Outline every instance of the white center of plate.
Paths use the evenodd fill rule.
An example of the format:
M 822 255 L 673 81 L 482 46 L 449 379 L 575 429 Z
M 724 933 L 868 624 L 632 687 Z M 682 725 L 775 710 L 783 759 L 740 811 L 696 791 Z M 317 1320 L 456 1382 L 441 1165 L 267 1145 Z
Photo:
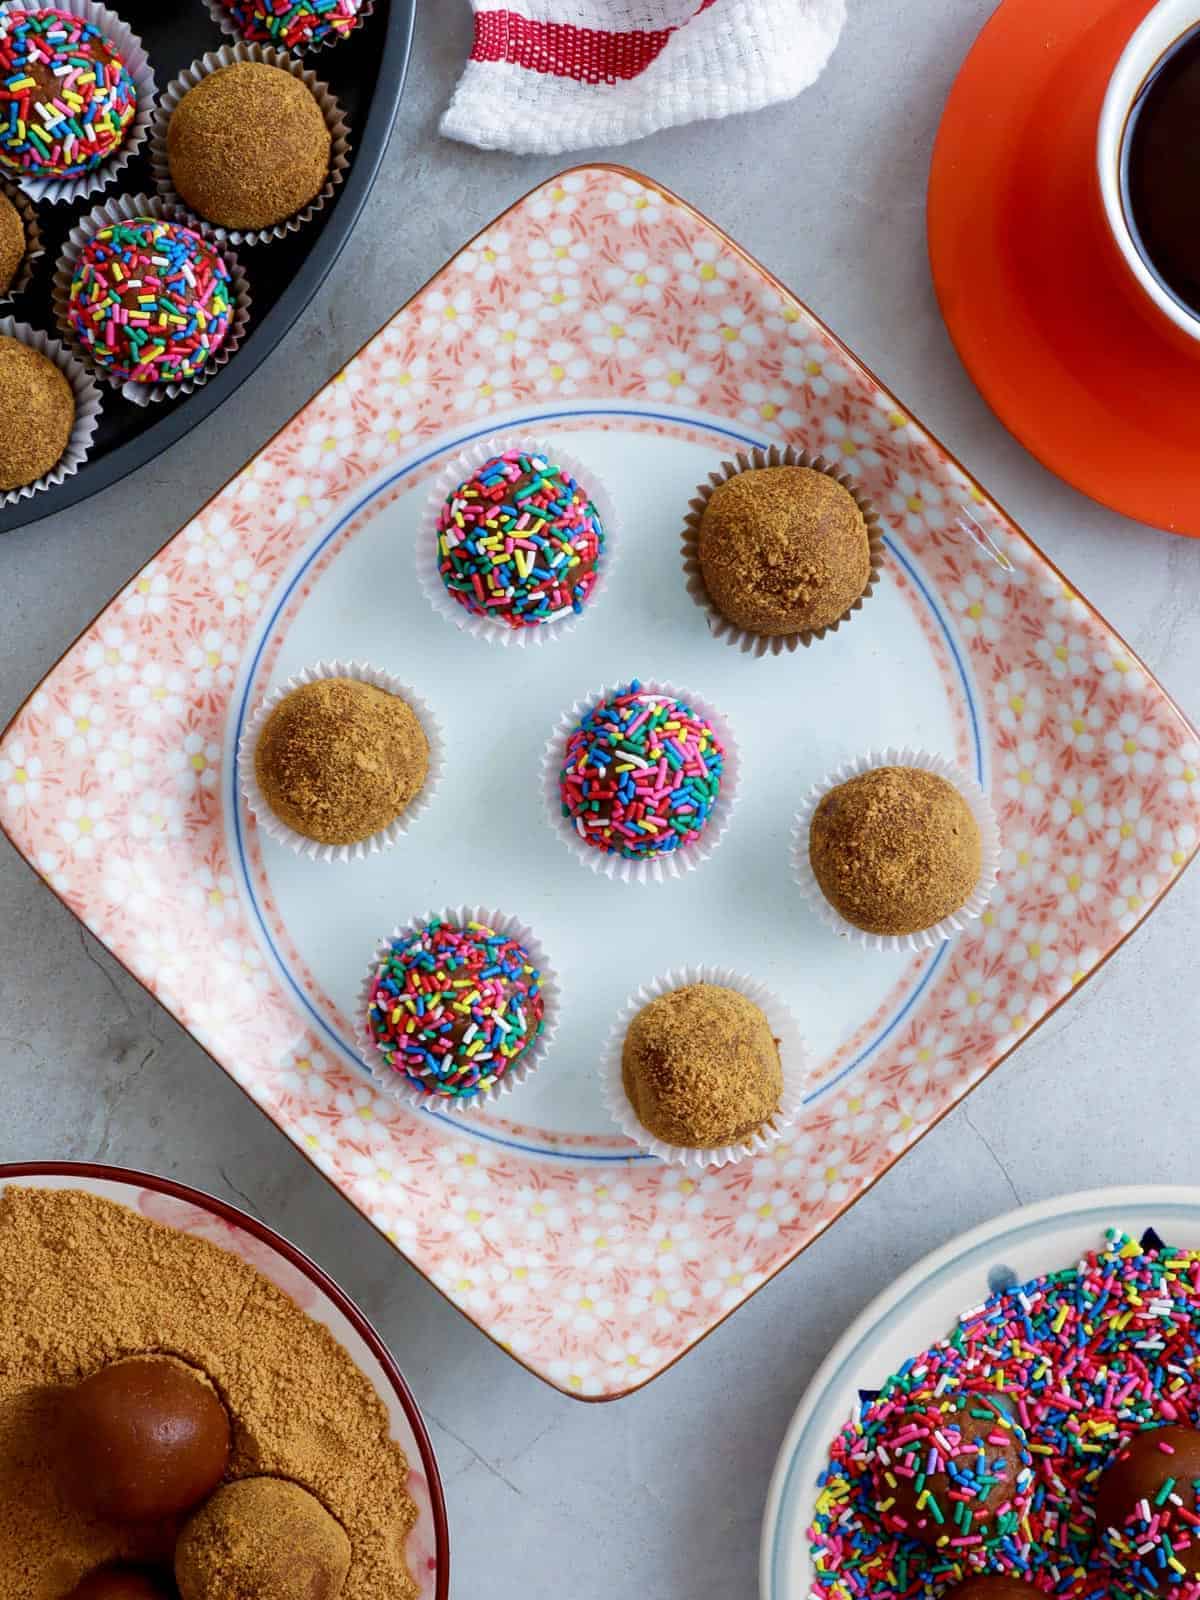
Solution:
M 247 816 L 230 808 L 230 845 L 255 906 L 260 936 L 309 1024 L 348 1061 L 355 1061 L 356 997 L 375 943 L 395 926 L 449 905 L 472 904 L 509 912 L 535 930 L 560 978 L 562 1020 L 554 1048 L 543 1066 L 512 1096 L 456 1127 L 545 1154 L 606 1161 L 629 1153 L 602 1108 L 597 1066 L 613 1020 L 639 985 L 673 968 L 710 964 L 753 975 L 777 991 L 795 1013 L 817 1064 L 822 1093 L 869 1055 L 924 985 L 938 956 L 880 955 L 834 936 L 810 913 L 789 876 L 788 833 L 804 791 L 841 762 L 866 750 L 908 743 L 976 763 L 977 742 L 955 731 L 978 725 L 974 692 L 915 564 L 888 528 L 892 559 L 882 585 L 849 625 L 805 651 L 757 660 L 714 638 L 683 584 L 678 536 L 694 487 L 749 438 L 722 425 L 653 420 L 632 408 L 606 414 L 606 427 L 521 416 L 516 430 L 555 440 L 606 481 L 620 519 L 613 566 L 601 591 L 571 635 L 537 648 L 506 648 L 465 635 L 433 612 L 417 586 L 415 544 L 430 494 L 429 457 L 392 469 L 318 534 L 265 613 L 267 627 L 234 700 L 230 756 L 246 715 L 269 688 L 319 660 L 369 661 L 408 682 L 436 710 L 446 739 L 446 777 L 432 807 L 393 849 L 368 861 L 339 865 L 309 862 L 260 835 L 262 871 L 246 856 Z M 668 682 L 718 707 L 733 728 L 742 760 L 738 802 L 729 831 L 711 860 L 677 880 L 645 884 L 616 883 L 583 867 L 554 835 L 538 780 L 543 747 L 560 715 L 573 701 L 636 676 Z M 380 508 L 348 536 L 337 530 L 372 502 Z M 433 466 L 461 447 L 465 433 L 443 446 Z M 409 486 L 384 505 L 388 484 Z

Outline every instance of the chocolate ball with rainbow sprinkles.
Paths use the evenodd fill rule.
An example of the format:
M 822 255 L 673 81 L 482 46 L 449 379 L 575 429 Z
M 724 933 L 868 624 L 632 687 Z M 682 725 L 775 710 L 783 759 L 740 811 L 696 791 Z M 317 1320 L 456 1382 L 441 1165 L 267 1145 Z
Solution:
M 446 591 L 467 613 L 489 624 L 515 631 L 550 628 L 582 613 L 597 584 L 605 558 L 607 537 L 601 516 L 588 491 L 567 468 L 540 451 L 511 448 L 490 457 L 445 497 L 436 524 L 438 571 Z
M 667 857 L 698 844 L 711 825 L 726 779 L 726 748 L 721 735 L 707 716 L 673 694 L 644 685 L 636 679 L 593 704 L 566 739 L 558 782 L 562 816 L 586 850 L 641 863 Z
M 333 43 L 348 36 L 358 23 L 362 9 L 362 0 L 220 0 L 230 22 L 246 41 L 279 45 L 300 51 L 312 46 Z
M 431 1102 L 470 1101 L 490 1094 L 525 1059 L 545 1029 L 546 1011 L 542 974 L 525 944 L 480 921 L 455 922 L 436 917 L 393 938 L 378 959 L 367 985 L 366 1032 L 375 1055 L 411 1089 Z
M 145 385 L 178 383 L 198 378 L 229 337 L 235 313 L 235 294 L 231 270 L 218 249 L 184 225 L 153 217 L 142 217 L 102 226 L 80 250 L 70 284 L 65 316 L 70 334 L 89 366 L 112 382 Z
M 1200 1593 L 1200 1431 L 1180 1423 L 1139 1431 L 1109 1462 L 1096 1488 L 1096 1540 L 1127 1590 L 1143 1595 L 1167 1594 L 1179 1600 L 1196 1600 Z
M 1010 1553 L 1028 1542 L 1028 1513 L 1034 1489 L 1033 1461 L 1025 1434 L 999 1397 L 987 1393 L 935 1392 L 919 1388 L 906 1393 L 902 1385 L 873 1418 L 872 1468 L 877 1514 L 888 1532 L 915 1541 L 969 1570 L 991 1567 L 998 1553 Z
M 98 169 L 121 148 L 136 117 L 138 100 L 135 82 L 119 51 L 98 27 L 69 11 L 48 7 L 28 10 L 14 9 L 0 17 L 0 164 L 25 179 L 57 181 L 76 178 Z

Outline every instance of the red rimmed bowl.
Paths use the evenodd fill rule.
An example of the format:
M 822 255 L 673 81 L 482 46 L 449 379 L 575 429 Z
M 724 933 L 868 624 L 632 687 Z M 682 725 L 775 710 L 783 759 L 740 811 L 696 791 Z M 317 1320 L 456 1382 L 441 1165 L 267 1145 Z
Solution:
M 215 1243 L 257 1269 L 335 1337 L 376 1391 L 389 1414 L 392 1436 L 405 1452 L 410 1463 L 409 1490 L 419 1513 L 407 1546 L 409 1569 L 419 1586 L 420 1600 L 449 1600 L 449 1536 L 443 1488 L 433 1448 L 417 1402 L 382 1339 L 346 1293 L 310 1258 L 265 1224 L 205 1192 L 171 1180 L 136 1171 L 88 1163 L 48 1162 L 0 1165 L 0 1192 L 11 1185 L 80 1190 L 120 1203 L 148 1219 Z

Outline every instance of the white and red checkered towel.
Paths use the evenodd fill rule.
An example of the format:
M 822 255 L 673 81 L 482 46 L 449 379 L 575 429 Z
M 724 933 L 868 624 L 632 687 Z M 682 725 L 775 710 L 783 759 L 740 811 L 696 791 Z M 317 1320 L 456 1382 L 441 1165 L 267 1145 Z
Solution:
M 846 0 L 507 0 L 470 0 L 476 18 L 473 53 L 441 125 L 444 134 L 482 147 L 544 153 L 626 143 L 664 127 L 751 110 L 795 96 L 818 78 L 836 45 L 845 20 Z

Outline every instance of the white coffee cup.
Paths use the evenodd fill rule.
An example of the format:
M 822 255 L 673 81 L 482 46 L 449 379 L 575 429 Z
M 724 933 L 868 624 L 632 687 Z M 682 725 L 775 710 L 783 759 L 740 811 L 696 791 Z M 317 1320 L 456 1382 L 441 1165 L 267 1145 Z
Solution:
M 1200 0 L 1159 0 L 1131 37 L 1111 77 L 1102 108 L 1097 143 L 1098 174 L 1101 199 L 1108 228 L 1136 284 L 1165 318 L 1183 333 L 1200 343 L 1200 315 L 1188 309 L 1166 288 L 1144 259 L 1132 232 L 1123 197 L 1122 163 L 1129 118 L 1144 86 L 1164 56 L 1186 34 L 1200 24 Z

